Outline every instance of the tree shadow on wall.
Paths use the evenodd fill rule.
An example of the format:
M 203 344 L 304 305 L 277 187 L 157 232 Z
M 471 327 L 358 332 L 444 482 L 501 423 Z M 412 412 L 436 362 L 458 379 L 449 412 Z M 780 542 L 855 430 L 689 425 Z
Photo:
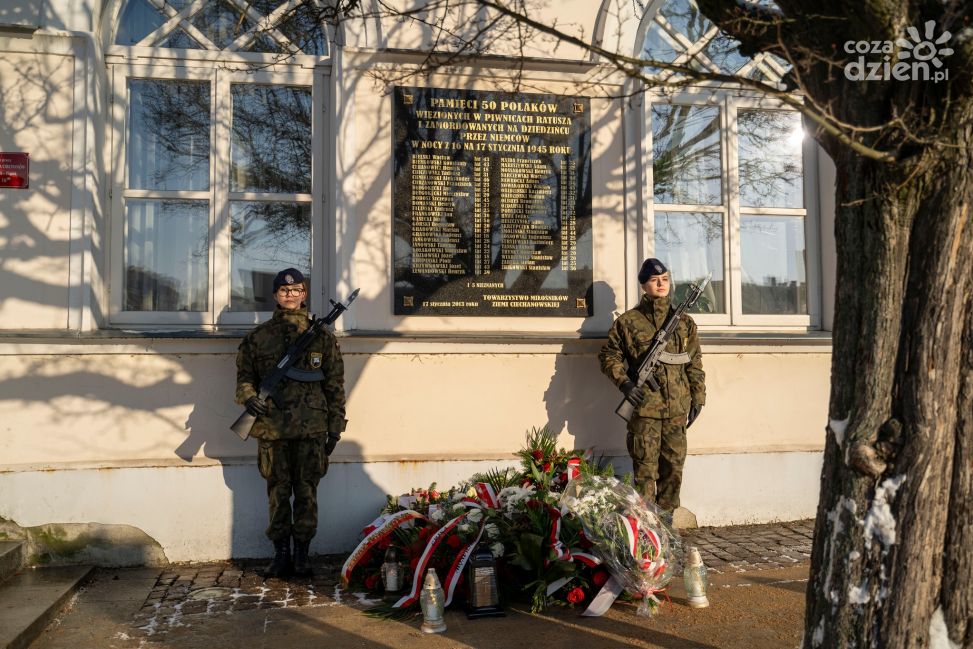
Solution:
M 594 448 L 596 455 L 625 455 L 625 423 L 614 414 L 619 394 L 610 381 L 601 374 L 597 355 L 601 345 L 601 338 L 605 336 L 613 320 L 613 315 L 618 307 L 614 290 L 606 282 L 598 281 L 593 284 L 595 315 L 581 328 L 582 339 L 564 344 L 556 357 L 554 371 L 544 396 L 549 428 L 555 434 L 567 433 L 574 436 L 574 448 Z
M 268 524 L 268 506 L 265 480 L 260 476 L 256 461 L 257 439 L 240 440 L 228 427 L 244 409 L 233 403 L 233 374 L 228 372 L 227 380 L 223 382 L 219 399 L 199 399 L 184 424 L 189 435 L 173 452 L 184 461 L 190 464 L 199 453 L 221 465 L 225 487 L 228 491 L 231 524 L 229 557 L 235 559 L 268 557 L 272 552 L 272 545 L 263 532 Z M 328 473 L 321 481 L 318 488 L 319 519 L 318 532 L 312 542 L 311 551 L 315 554 L 344 552 L 357 541 L 359 531 L 371 520 L 370 516 L 384 504 L 386 495 L 372 480 L 365 470 L 361 446 L 351 438 L 348 430 L 331 457 Z M 351 358 L 346 358 L 346 391 L 350 398 L 363 366 Z

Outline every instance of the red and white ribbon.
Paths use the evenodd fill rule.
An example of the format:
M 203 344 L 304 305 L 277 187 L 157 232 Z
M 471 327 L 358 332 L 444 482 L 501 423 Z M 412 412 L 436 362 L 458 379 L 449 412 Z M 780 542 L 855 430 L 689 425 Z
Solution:
M 425 571 L 433 553 L 443 539 L 465 519 L 466 513 L 453 519 L 441 528 L 435 532 L 428 542 L 420 558 L 415 570 L 412 588 L 409 594 L 404 596 L 393 605 L 393 609 L 411 605 L 417 601 L 421 587 Z
M 549 536 L 549 540 L 554 556 L 554 560 L 570 560 L 572 556 L 570 550 L 568 550 L 560 540 L 561 524 L 561 511 L 553 506 L 547 506 L 551 521 Z M 545 558 L 545 566 L 549 565 L 550 561 Z
M 473 542 L 469 544 L 459 553 L 448 571 L 444 585 L 446 596 L 444 606 L 449 606 L 451 602 L 456 587 L 464 569 L 472 553 L 478 544 L 484 531 L 485 525 L 481 524 L 480 530 Z
M 415 519 L 426 519 L 423 515 L 413 510 L 406 510 L 381 516 L 371 523 L 363 530 L 365 537 L 350 555 L 344 564 L 341 571 L 341 579 L 347 584 L 354 569 L 357 565 L 373 548 L 390 535 L 398 527 Z

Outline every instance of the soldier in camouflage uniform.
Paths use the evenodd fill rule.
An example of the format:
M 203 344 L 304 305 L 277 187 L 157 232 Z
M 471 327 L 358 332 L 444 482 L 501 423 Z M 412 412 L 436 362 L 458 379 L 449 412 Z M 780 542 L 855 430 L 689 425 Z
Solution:
M 633 378 L 658 329 L 662 326 L 670 310 L 670 283 L 668 270 L 659 260 L 651 258 L 643 262 L 638 278 L 645 293 L 638 306 L 622 314 L 614 323 L 599 356 L 602 370 L 625 395 L 636 410 L 628 425 L 627 447 L 632 459 L 636 486 L 647 500 L 656 502 L 660 508 L 671 512 L 680 505 L 679 496 L 687 447 L 686 430 L 699 414 L 705 402 L 704 376 L 696 324 L 689 315 L 683 315 L 666 348 L 667 354 L 653 374 L 661 387 L 653 392 L 648 385 L 636 388 Z
M 303 274 L 289 267 L 274 278 L 274 297 L 278 305 L 271 319 L 253 329 L 240 344 L 237 359 L 236 401 L 257 417 L 250 434 L 258 440 L 258 461 L 260 473 L 267 482 L 270 524 L 265 532 L 275 547 L 275 556 L 264 577 L 282 577 L 292 573 L 298 576 L 310 576 L 309 545 L 316 532 L 318 515 L 317 490 L 320 479 L 327 473 L 330 456 L 346 427 L 343 360 L 333 333 L 323 329 L 304 351 L 279 388 L 276 403 L 271 399 L 264 401 L 257 396 L 262 378 L 271 373 L 290 345 L 310 324 L 305 303 L 307 288 Z M 290 549 L 291 537 L 294 543 L 293 564 Z

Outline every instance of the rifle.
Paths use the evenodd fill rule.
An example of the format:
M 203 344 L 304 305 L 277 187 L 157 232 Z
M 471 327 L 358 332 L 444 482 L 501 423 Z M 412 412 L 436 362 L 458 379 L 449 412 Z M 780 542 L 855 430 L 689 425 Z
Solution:
M 300 335 L 290 346 L 276 365 L 274 371 L 262 380 L 257 396 L 262 400 L 272 399 L 276 403 L 276 392 L 279 385 L 300 357 L 301 353 L 311 342 L 316 335 L 322 328 L 331 324 L 345 311 L 356 298 L 360 289 L 355 289 L 344 303 L 336 302 L 329 298 L 332 308 L 327 315 L 321 318 L 313 318 L 307 330 Z M 245 440 L 249 437 L 252 427 L 257 418 L 245 410 L 230 427 L 241 439 Z
M 650 346 L 639 366 L 635 382 L 637 389 L 647 384 L 651 390 L 658 391 L 660 387 L 653 374 L 660 361 L 666 347 L 669 338 L 675 330 L 682 315 L 695 304 L 701 295 L 705 287 L 709 283 L 712 272 L 698 284 L 692 284 L 684 301 L 673 309 L 671 308 L 663 324 L 656 333 Z M 626 421 L 630 420 L 634 413 L 636 407 L 626 398 L 624 398 L 614 412 Z

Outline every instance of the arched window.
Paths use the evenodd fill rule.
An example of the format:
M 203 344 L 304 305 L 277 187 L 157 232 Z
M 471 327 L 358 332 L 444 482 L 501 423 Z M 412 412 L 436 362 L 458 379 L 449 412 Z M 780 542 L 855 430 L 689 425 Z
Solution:
M 819 326 L 817 276 L 815 150 L 803 133 L 801 115 L 781 103 L 753 93 L 723 88 L 710 82 L 674 88 L 675 73 L 657 68 L 649 70 L 660 82 L 646 91 L 644 151 L 649 250 L 669 265 L 679 297 L 689 284 L 712 272 L 712 283 L 695 309 L 699 324 L 814 328 Z M 736 43 L 701 14 L 693 0 L 657 0 L 648 9 L 642 23 L 639 51 L 644 58 L 716 72 L 758 78 L 772 84 L 779 83 L 787 68 L 783 60 L 764 54 L 752 59 L 741 54 Z
M 324 140 L 322 113 L 329 65 L 327 32 L 319 20 L 322 7 L 311 0 L 128 0 L 117 11 L 116 27 L 106 56 L 111 68 L 113 130 L 111 321 L 125 324 L 210 326 L 249 324 L 274 307 L 271 282 L 278 270 L 291 266 L 301 269 L 318 289 L 323 277 L 321 258 L 312 259 L 312 242 L 322 223 Z

